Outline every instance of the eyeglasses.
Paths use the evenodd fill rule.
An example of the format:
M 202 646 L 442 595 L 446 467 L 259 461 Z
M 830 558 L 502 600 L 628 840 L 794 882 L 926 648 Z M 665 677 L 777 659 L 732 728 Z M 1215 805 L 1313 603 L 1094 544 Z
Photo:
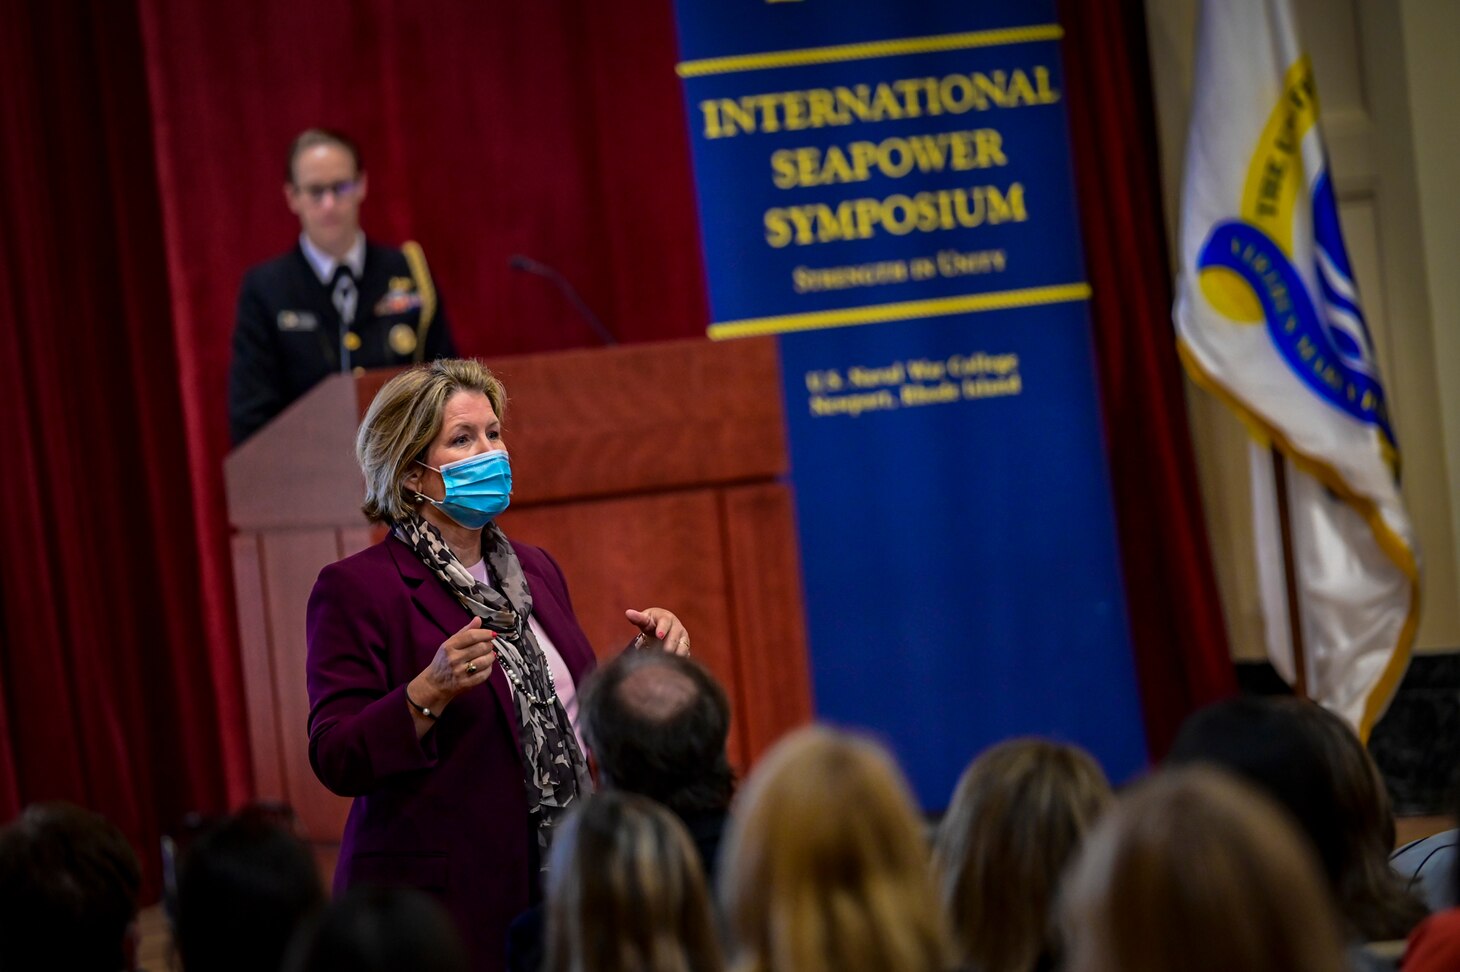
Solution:
M 308 197 L 312 203 L 318 204 L 323 202 L 327 194 L 332 195 L 338 199 L 349 198 L 356 192 L 360 184 L 359 179 L 351 179 L 323 185 L 313 185 L 295 186 L 296 191 Z

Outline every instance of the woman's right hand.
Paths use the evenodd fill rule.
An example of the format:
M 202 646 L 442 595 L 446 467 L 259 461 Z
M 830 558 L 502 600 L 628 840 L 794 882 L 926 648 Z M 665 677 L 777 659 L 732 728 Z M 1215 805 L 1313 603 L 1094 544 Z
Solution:
M 496 650 L 492 643 L 497 633 L 482 627 L 481 618 L 473 617 L 469 623 L 441 644 L 431 662 L 407 687 L 411 701 L 438 714 L 456 696 L 487 681 L 496 658 Z

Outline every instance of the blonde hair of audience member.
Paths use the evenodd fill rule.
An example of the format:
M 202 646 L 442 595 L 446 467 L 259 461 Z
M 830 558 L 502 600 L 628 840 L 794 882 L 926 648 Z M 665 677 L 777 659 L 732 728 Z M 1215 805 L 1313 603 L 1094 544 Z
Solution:
M 1039 739 L 1015 739 L 993 746 L 977 757 L 962 775 L 936 837 L 935 864 L 958 961 L 969 972 L 1026 972 L 1051 962 L 1057 951 L 1053 910 L 1059 877 L 1095 820 L 1111 802 L 1111 788 L 1100 766 L 1081 748 Z
M 546 969 L 550 972 L 720 972 L 723 968 L 708 893 L 697 852 L 683 824 L 668 810 L 646 798 L 620 791 L 607 791 L 593 796 L 565 822 L 552 847 L 547 883 Z
M 731 969 L 741 972 L 939 972 L 950 965 L 942 915 L 936 899 L 921 822 L 902 776 L 887 753 L 873 742 L 826 728 L 812 727 L 795 732 L 773 748 L 750 777 L 735 808 L 720 867 L 720 896 L 731 942 Z
M 1120 799 L 1091 832 L 1064 883 L 1060 908 L 1067 972 L 1231 972 L 1345 972 L 1340 925 L 1316 857 L 1305 839 L 1275 802 L 1252 786 L 1214 768 L 1196 767 L 1163 771 Z
M 506 394 L 502 384 L 485 365 L 473 359 L 441 359 L 403 371 L 388 382 L 371 402 L 356 436 L 356 455 L 365 477 L 366 489 L 362 511 L 372 523 L 395 523 L 403 519 L 413 504 L 407 500 L 403 482 L 414 461 L 423 456 L 440 431 L 447 400 L 457 391 L 479 392 L 486 397 L 499 421 L 505 422 Z

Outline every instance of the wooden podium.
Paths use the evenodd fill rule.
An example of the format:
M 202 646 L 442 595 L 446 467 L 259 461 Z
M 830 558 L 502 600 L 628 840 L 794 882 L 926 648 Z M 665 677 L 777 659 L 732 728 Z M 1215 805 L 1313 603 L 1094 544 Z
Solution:
M 515 467 L 513 505 L 500 521 L 508 536 L 547 547 L 565 570 L 579 620 L 599 652 L 616 652 L 634 633 L 622 609 L 661 606 L 676 611 L 693 635 L 695 656 L 712 670 L 728 691 L 734 712 L 730 759 L 741 771 L 780 734 L 810 718 L 811 706 L 801 584 L 788 471 L 778 357 L 773 338 L 725 342 L 687 341 L 502 358 L 486 362 L 507 386 L 504 437 Z M 364 488 L 352 447 L 360 416 L 391 372 L 331 376 L 226 457 L 225 469 L 243 669 L 257 797 L 290 803 L 323 856 L 337 846 L 349 803 L 318 784 L 307 760 L 305 605 L 320 568 L 384 538 L 359 512 Z

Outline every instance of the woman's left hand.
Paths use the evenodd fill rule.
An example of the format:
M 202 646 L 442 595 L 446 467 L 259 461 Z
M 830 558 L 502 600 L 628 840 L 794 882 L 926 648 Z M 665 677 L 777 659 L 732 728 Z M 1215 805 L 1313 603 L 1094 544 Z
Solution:
M 690 655 L 691 642 L 688 634 L 681 622 L 673 613 L 663 608 L 651 607 L 642 611 L 626 610 L 626 618 L 641 630 L 634 646 L 641 648 L 655 647 L 683 656 Z

